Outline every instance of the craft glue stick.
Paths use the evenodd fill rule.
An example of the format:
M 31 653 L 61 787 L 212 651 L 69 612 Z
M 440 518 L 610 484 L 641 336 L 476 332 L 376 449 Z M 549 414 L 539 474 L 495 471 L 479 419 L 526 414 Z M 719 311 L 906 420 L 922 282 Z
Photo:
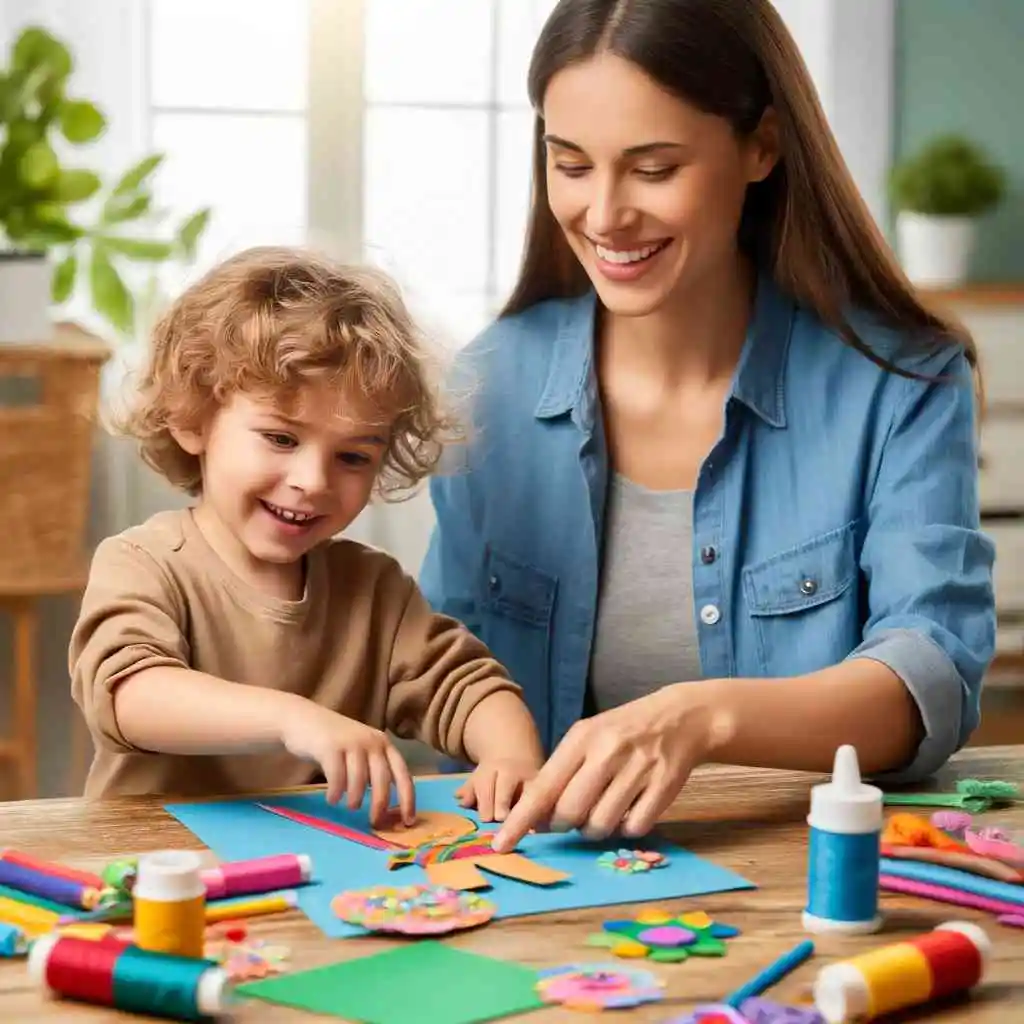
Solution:
M 203 957 L 205 924 L 205 888 L 201 875 L 201 858 L 192 851 L 160 851 L 140 858 L 133 892 L 135 941 L 139 947 L 150 951 L 199 958 Z
M 970 922 L 952 921 L 918 937 L 884 946 L 847 960 L 829 964 L 819 971 L 813 986 L 815 1007 L 828 1024 L 846 1024 L 851 1021 L 870 1021 L 894 1012 L 968 991 L 982 980 L 991 955 L 991 943 L 986 933 L 977 925 Z
M 808 895 L 802 926 L 808 931 L 862 934 L 876 931 L 881 923 L 879 908 L 880 842 L 883 823 L 883 796 L 879 788 L 862 783 L 855 748 L 846 744 L 836 751 L 831 782 L 812 788 L 809 816 Z
M 312 874 L 312 862 L 309 856 L 302 854 L 280 854 L 246 861 L 228 862 L 203 871 L 202 875 L 208 899 L 257 894 L 283 889 L 289 889 L 309 882 Z

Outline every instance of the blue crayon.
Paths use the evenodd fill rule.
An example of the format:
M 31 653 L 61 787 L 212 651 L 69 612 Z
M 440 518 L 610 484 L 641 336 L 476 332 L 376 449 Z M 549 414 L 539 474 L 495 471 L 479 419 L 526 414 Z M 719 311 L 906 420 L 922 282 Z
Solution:
M 744 1000 L 760 995 L 798 967 L 812 955 L 815 947 L 811 940 L 804 940 L 767 967 L 725 999 L 723 1003 L 738 1009 Z
M 14 957 L 22 955 L 27 951 L 27 939 L 20 928 L 0 921 L 0 957 Z

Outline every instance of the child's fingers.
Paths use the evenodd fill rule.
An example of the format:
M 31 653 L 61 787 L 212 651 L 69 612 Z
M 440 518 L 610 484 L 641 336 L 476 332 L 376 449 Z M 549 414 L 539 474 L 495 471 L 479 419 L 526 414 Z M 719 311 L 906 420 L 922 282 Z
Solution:
M 326 799 L 329 804 L 333 805 L 339 802 L 346 789 L 347 783 L 347 776 L 345 755 L 339 753 L 329 760 L 324 762 L 321 766 L 327 785 Z
M 455 797 L 462 807 L 469 808 L 475 807 L 476 802 L 474 785 L 471 777 L 458 788 L 455 793 Z
M 369 772 L 366 753 L 360 749 L 348 751 L 345 759 L 347 775 L 347 804 L 349 809 L 356 810 L 361 806 L 369 780 Z
M 389 743 L 386 749 L 386 756 L 395 785 L 399 808 L 402 816 L 403 823 L 410 826 L 416 821 L 416 803 L 414 782 L 404 758 L 399 750 Z
M 385 751 L 374 751 L 369 756 L 368 762 L 371 800 L 369 814 L 369 819 L 372 826 L 376 827 L 381 823 L 388 811 L 392 779 L 392 771 Z
M 494 805 L 493 812 L 495 821 L 504 821 L 510 812 L 521 785 L 521 781 L 515 774 L 499 773 L 496 780 L 494 795 Z
M 473 774 L 473 783 L 478 815 L 482 821 L 493 821 L 495 796 L 496 772 L 490 770 L 482 773 L 479 770 Z

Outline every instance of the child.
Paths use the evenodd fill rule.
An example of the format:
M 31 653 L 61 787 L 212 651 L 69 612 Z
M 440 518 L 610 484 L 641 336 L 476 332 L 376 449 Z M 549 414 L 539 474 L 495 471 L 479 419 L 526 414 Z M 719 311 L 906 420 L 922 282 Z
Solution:
M 321 768 L 332 804 L 345 794 L 354 809 L 371 789 L 371 820 L 380 823 L 394 782 L 403 819 L 414 817 L 414 791 L 408 768 L 384 729 L 478 765 L 459 795 L 486 820 L 502 819 L 543 758 L 539 736 L 518 688 L 475 636 L 455 620 L 433 613 L 412 579 L 387 554 L 336 536 L 353 522 L 376 490 L 384 496 L 415 484 L 436 465 L 446 422 L 430 390 L 415 326 L 387 278 L 371 270 L 338 267 L 301 251 L 263 247 L 236 255 L 189 288 L 159 323 L 136 401 L 121 428 L 139 441 L 145 462 L 197 500 L 188 509 L 163 512 L 99 544 L 69 649 L 72 691 L 98 746 L 85 788 L 86 796 L 159 793 L 193 796 L 257 791 L 308 783 Z

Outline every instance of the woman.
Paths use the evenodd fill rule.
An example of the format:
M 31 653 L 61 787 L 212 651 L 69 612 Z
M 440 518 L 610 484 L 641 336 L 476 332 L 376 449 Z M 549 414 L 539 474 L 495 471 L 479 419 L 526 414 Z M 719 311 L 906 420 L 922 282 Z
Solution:
M 520 278 L 501 317 L 467 349 L 461 365 L 476 408 L 465 466 L 431 483 L 438 524 L 421 575 L 435 606 L 468 622 L 522 685 L 552 756 L 506 819 L 495 848 L 507 849 L 531 827 L 579 828 L 594 836 L 646 833 L 701 761 L 827 771 L 839 744 L 855 744 L 865 773 L 908 780 L 931 773 L 962 745 L 978 722 L 981 681 L 994 650 L 993 547 L 979 531 L 975 413 L 976 351 L 968 335 L 922 306 L 884 244 L 842 161 L 797 48 L 769 0 L 561 0 L 544 28 L 532 58 L 528 88 L 537 113 L 533 206 Z

